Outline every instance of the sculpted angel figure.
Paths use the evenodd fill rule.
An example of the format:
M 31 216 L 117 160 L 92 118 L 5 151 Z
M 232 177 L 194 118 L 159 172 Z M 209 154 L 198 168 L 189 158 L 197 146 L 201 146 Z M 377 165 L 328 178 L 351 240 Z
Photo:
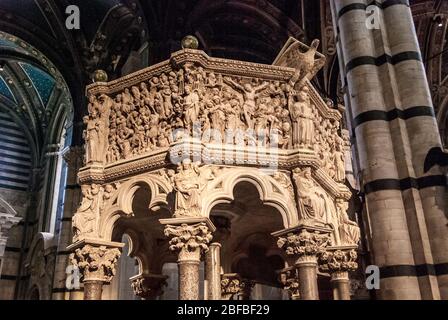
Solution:
M 301 51 L 305 48 L 305 45 L 294 39 L 290 38 L 287 43 L 288 46 L 284 51 L 280 53 L 278 58 L 274 61 L 274 65 L 293 67 L 296 71 L 288 83 L 292 88 L 297 84 L 297 88 L 301 88 L 307 79 L 310 80 L 325 64 L 326 59 L 325 56 L 318 54 L 317 49 L 320 43 L 318 39 L 313 40 L 309 48 L 304 52 Z
M 260 85 L 255 87 L 250 83 L 248 83 L 241 85 L 236 82 L 229 77 L 225 77 L 223 80 L 235 89 L 239 91 L 243 94 L 244 101 L 243 108 L 244 117 L 249 128 L 253 128 L 252 116 L 255 112 L 256 108 L 256 104 L 255 100 L 258 92 L 266 88 L 269 84 L 268 82 L 264 82 Z

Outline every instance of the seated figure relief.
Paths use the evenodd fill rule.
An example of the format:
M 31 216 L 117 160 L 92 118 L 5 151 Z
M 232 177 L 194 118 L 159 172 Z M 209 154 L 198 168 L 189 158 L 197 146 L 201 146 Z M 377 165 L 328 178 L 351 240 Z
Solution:
M 192 163 L 190 159 L 184 159 L 178 166 L 176 174 L 175 172 L 169 170 L 168 175 L 171 179 L 175 192 L 175 208 L 174 217 L 199 217 L 201 214 L 201 194 L 208 182 L 215 178 L 211 168 L 205 167 L 200 168 L 198 163 Z
M 360 230 L 356 222 L 350 220 L 347 213 L 348 201 L 341 199 L 336 200 L 336 206 L 334 199 L 330 197 L 328 193 L 312 178 L 312 172 L 310 167 L 304 168 L 297 168 L 293 170 L 293 179 L 297 193 L 297 203 L 299 215 L 299 219 L 310 222 L 330 226 L 333 231 L 333 235 L 334 245 L 356 245 L 360 237 Z
M 299 218 L 303 220 L 312 220 L 323 223 L 327 223 L 329 215 L 331 211 L 331 201 L 326 193 L 312 178 L 311 168 L 308 167 L 303 169 L 297 168 L 293 170 L 293 179 L 296 187 L 298 199 L 297 198 L 298 209 L 300 217 Z

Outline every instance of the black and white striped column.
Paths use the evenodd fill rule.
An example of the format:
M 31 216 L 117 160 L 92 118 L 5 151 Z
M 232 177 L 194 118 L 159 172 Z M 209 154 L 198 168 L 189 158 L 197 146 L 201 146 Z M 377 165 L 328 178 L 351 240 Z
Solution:
M 435 169 L 429 174 L 423 174 L 423 164 L 428 151 L 433 147 L 440 146 L 440 139 L 433 113 L 431 100 L 408 2 L 403 0 L 370 1 L 356 0 L 332 0 L 332 8 L 334 21 L 338 31 L 338 48 L 343 70 L 343 81 L 347 81 L 347 99 L 353 132 L 356 136 L 359 166 L 362 176 L 372 234 L 373 260 L 382 270 L 380 297 L 386 299 L 439 299 L 441 291 L 435 273 L 431 268 L 435 261 L 444 261 L 435 258 L 438 250 L 433 244 L 432 224 L 427 217 L 441 222 L 445 205 L 434 206 L 435 199 L 442 200 L 444 189 L 444 177 Z M 374 4 L 380 14 L 380 29 L 369 29 L 366 24 L 368 6 Z M 446 231 L 439 236 L 448 236 Z

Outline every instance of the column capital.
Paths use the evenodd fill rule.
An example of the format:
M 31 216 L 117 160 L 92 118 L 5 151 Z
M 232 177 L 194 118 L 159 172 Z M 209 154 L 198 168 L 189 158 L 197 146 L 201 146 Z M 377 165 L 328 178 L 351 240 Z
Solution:
M 319 267 L 321 271 L 325 272 L 329 272 L 332 276 L 332 280 L 337 280 L 338 277 L 346 279 L 346 273 L 351 271 L 355 271 L 358 267 L 357 261 L 357 246 L 340 246 L 336 247 L 328 247 L 323 254 L 320 255 L 319 260 Z
M 213 237 L 212 233 L 216 229 L 208 218 L 175 218 L 171 219 L 164 219 L 158 220 L 165 225 L 164 235 L 171 238 L 169 245 L 169 250 L 179 252 L 178 262 L 187 261 L 200 261 L 201 254 L 208 250 L 208 246 Z
M 246 297 L 250 296 L 250 292 L 255 284 L 251 281 L 243 278 L 237 273 L 231 273 L 227 274 L 221 274 L 221 291 L 223 299 L 229 300 L 232 296 L 236 295 Z
M 282 283 L 284 287 L 284 289 L 288 291 L 290 295 L 292 300 L 296 300 L 300 299 L 300 292 L 299 287 L 300 289 L 299 280 L 299 276 L 297 268 L 293 267 L 289 267 L 278 271 L 280 284 L 281 283 Z
M 69 248 L 75 251 L 70 256 L 70 260 L 74 266 L 78 267 L 82 276 L 84 282 L 89 281 L 97 281 L 109 283 L 112 279 L 116 272 L 116 265 L 121 253 L 120 249 L 123 244 L 114 245 L 110 246 L 86 243 L 81 244 L 76 244 L 69 247 Z
M 331 229 L 323 227 L 306 225 L 307 224 L 302 224 L 295 227 L 272 233 L 272 235 L 278 237 L 277 245 L 284 250 L 287 255 L 293 257 L 295 260 L 295 264 L 302 263 L 317 263 L 317 257 L 325 252 L 325 248 L 330 244 L 330 235 Z
M 10 230 L 15 224 L 19 223 L 22 218 L 10 213 L 4 213 L 0 212 L 0 257 L 3 257 Z
M 168 276 L 156 274 L 141 274 L 130 278 L 132 288 L 135 294 L 136 295 L 146 300 L 152 300 L 163 294 L 163 287 L 167 285 L 166 279 L 167 281 Z

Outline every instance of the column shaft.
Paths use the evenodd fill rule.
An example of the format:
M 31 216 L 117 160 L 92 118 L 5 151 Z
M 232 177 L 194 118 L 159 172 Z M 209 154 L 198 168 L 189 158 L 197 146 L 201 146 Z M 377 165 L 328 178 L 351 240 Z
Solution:
M 317 262 L 304 262 L 296 264 L 298 270 L 299 278 L 299 286 L 300 296 L 302 300 L 319 300 L 318 286 L 317 279 Z
M 205 256 L 205 272 L 206 288 L 204 298 L 208 300 L 221 300 L 221 270 L 220 253 L 221 245 L 218 243 L 213 243 L 209 246 L 209 250 Z
M 84 284 L 84 300 L 101 300 L 102 294 L 102 290 L 103 282 L 101 281 L 85 281 Z
M 179 300 L 199 300 L 199 261 L 195 261 L 189 260 L 191 261 L 178 261 L 179 283 Z
M 333 292 L 334 300 L 350 300 L 350 284 L 348 274 L 348 272 L 342 272 L 335 272 L 332 274 L 331 283 L 333 288 Z

